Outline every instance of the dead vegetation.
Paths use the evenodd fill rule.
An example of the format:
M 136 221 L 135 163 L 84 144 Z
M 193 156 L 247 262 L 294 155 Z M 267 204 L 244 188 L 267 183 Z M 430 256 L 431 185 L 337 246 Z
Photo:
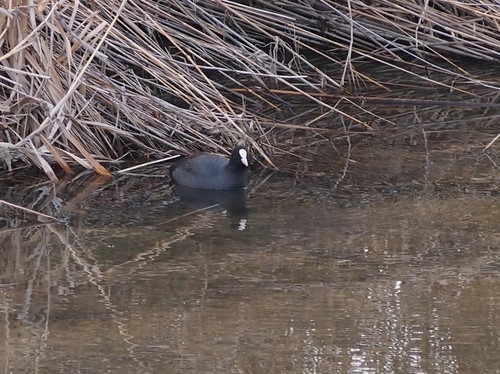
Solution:
M 498 78 L 476 76 L 460 65 L 460 58 L 497 62 L 500 57 L 500 11 L 495 1 L 461 1 L 391 0 L 338 2 L 333 0 L 269 1 L 188 0 L 52 1 L 27 2 L 14 0 L 4 3 L 0 13 L 0 157 L 5 171 L 36 164 L 52 181 L 57 179 L 55 172 L 59 167 L 70 173 L 78 164 L 104 175 L 110 174 L 108 165 L 128 155 L 166 157 L 196 149 L 221 152 L 239 142 L 248 143 L 265 162 L 271 150 L 282 146 L 290 130 L 316 128 L 315 119 L 333 113 L 368 131 L 373 130 L 369 122 L 349 113 L 349 105 L 360 108 L 358 96 L 374 88 L 390 93 L 392 87 L 363 70 L 367 64 L 381 64 L 403 75 L 417 76 L 421 83 L 447 87 L 453 95 L 457 81 L 470 86 L 499 90 Z M 290 114 L 298 103 L 309 103 L 318 109 L 309 122 L 297 123 Z M 363 107 L 368 117 L 393 125 Z M 471 99 L 477 100 L 472 91 L 461 88 L 460 93 L 470 93 Z

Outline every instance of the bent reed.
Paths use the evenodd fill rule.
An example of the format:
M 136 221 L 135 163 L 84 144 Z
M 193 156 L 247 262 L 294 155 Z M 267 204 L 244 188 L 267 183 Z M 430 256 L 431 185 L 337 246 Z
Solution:
M 459 65 L 459 57 L 498 62 L 500 58 L 500 11 L 495 1 L 352 0 L 345 2 L 330 0 L 285 0 L 278 2 L 259 0 L 234 1 L 224 0 L 142 0 L 42 1 L 31 3 L 20 0 L 4 1 L 0 14 L 0 122 L 0 162 L 3 170 L 12 170 L 27 165 L 35 165 L 54 181 L 58 167 L 69 173 L 77 164 L 108 176 L 108 165 L 131 153 L 142 156 L 166 157 L 196 149 L 223 152 L 238 143 L 246 143 L 266 162 L 272 148 L 282 146 L 283 133 L 291 129 L 308 130 L 308 124 L 296 125 L 279 115 L 300 102 L 309 102 L 327 112 L 333 112 L 368 128 L 367 124 L 341 109 L 340 102 L 351 102 L 360 86 L 385 86 L 358 68 L 362 63 L 373 62 L 396 69 L 402 74 L 417 75 L 425 83 L 454 86 L 429 76 L 425 71 L 436 71 L 443 75 L 498 90 L 498 82 L 475 77 Z

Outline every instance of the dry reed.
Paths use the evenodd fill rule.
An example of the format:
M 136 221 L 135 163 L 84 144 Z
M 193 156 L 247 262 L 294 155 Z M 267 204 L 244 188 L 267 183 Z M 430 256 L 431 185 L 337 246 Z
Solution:
M 498 89 L 498 81 L 477 78 L 458 65 L 457 56 L 497 62 L 500 56 L 500 11 L 495 1 L 348 0 L 253 1 L 204 0 L 40 1 L 35 3 L 14 0 L 4 1 L 0 14 L 0 111 L 0 158 L 6 171 L 23 164 L 39 166 L 52 181 L 57 179 L 54 164 L 69 172 L 78 164 L 104 175 L 110 174 L 105 165 L 133 152 L 143 155 L 167 156 L 201 149 L 221 152 L 238 142 L 246 142 L 269 163 L 266 154 L 277 142 L 275 129 L 307 128 L 277 121 L 276 113 L 295 104 L 300 99 L 369 127 L 339 108 L 338 102 L 351 100 L 341 96 L 355 95 L 359 86 L 376 86 L 388 89 L 383 83 L 357 69 L 362 61 L 373 61 L 437 85 L 448 85 L 431 74 L 437 72 L 476 85 Z

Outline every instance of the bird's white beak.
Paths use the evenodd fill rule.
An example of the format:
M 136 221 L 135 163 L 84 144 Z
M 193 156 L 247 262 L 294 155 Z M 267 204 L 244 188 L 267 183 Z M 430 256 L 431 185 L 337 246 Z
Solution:
M 240 154 L 242 164 L 246 166 L 247 167 L 249 166 L 248 163 L 247 151 L 244 149 L 240 149 L 239 152 L 239 156 Z

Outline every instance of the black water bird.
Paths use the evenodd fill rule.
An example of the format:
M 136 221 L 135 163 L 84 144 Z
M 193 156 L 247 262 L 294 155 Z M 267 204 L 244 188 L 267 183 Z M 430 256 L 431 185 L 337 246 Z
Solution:
M 247 149 L 242 146 L 237 146 L 232 151 L 230 158 L 220 155 L 208 153 L 200 153 L 185 157 L 171 166 L 170 171 L 171 179 L 173 183 L 183 186 L 197 189 L 218 190 L 236 190 L 246 188 L 248 184 L 249 162 L 249 154 Z

